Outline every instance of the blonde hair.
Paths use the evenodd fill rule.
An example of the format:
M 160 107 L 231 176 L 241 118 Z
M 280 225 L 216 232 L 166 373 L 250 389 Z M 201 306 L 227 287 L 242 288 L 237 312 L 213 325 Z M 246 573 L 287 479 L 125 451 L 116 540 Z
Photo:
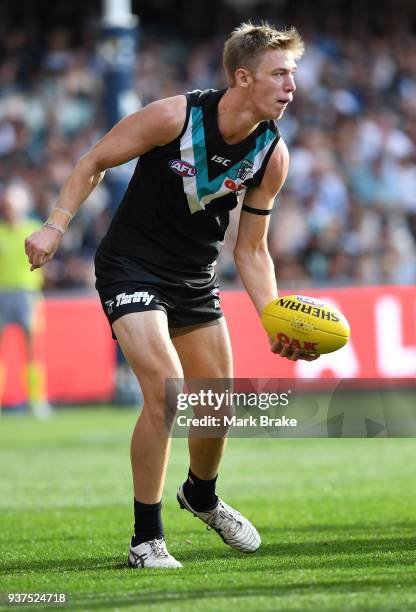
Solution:
M 293 55 L 296 60 L 301 58 L 304 52 L 304 44 L 302 39 L 296 28 L 292 27 L 289 29 L 279 31 L 265 22 L 259 25 L 254 25 L 250 22 L 246 22 L 241 24 L 233 30 L 225 43 L 223 51 L 223 64 L 231 85 L 235 84 L 234 73 L 239 68 L 245 68 L 253 71 L 259 63 L 262 54 L 269 49 L 279 49 L 292 51 Z

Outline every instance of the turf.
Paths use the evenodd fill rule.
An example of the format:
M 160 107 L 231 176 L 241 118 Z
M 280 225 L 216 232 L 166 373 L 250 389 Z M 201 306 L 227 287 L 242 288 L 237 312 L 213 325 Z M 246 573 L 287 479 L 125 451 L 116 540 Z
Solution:
M 416 609 L 415 567 L 415 529 L 414 442 L 410 439 L 313 439 L 302 440 L 230 439 L 218 490 L 227 501 L 248 515 L 260 530 L 264 544 L 257 554 L 250 556 L 231 551 L 196 519 L 178 508 L 174 495 L 187 470 L 186 440 L 174 440 L 164 503 L 165 528 L 170 551 L 184 564 L 183 570 L 137 571 L 126 569 L 126 552 L 132 524 L 132 511 L 128 449 L 130 432 L 137 414 L 127 409 L 62 409 L 47 423 L 36 422 L 28 417 L 4 417 L 0 423 L 0 513 L 1 563 L 0 592 L 67 592 L 70 610 L 249 610 L 392 611 Z M 22 610 L 47 608 L 39 605 L 17 607 Z

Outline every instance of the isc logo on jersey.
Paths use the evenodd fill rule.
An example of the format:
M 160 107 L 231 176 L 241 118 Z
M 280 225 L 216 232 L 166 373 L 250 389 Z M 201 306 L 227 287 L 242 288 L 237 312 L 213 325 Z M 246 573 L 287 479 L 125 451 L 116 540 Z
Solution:
M 169 161 L 169 166 L 172 171 L 179 175 L 183 177 L 194 177 L 198 172 L 196 167 L 189 163 L 185 161 L 177 159 Z

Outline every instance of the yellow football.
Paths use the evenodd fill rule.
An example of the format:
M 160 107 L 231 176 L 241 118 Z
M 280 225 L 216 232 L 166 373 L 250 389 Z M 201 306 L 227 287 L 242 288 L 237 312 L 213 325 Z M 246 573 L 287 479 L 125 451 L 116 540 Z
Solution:
M 290 343 L 303 353 L 320 354 L 328 353 L 338 350 L 347 343 L 350 335 L 350 326 L 344 315 L 337 309 L 331 305 L 310 297 L 299 295 L 291 295 L 278 298 L 269 303 L 264 309 L 261 315 L 262 324 L 270 337 L 275 340 L 279 340 L 285 343 Z

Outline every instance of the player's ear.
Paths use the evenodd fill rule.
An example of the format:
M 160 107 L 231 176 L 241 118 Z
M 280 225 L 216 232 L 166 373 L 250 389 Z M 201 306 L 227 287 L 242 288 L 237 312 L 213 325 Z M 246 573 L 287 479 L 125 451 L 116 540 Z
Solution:
M 248 69 L 244 68 L 238 68 L 235 72 L 235 79 L 236 85 L 237 85 L 244 88 L 248 88 L 252 81 L 252 77 L 251 73 Z

